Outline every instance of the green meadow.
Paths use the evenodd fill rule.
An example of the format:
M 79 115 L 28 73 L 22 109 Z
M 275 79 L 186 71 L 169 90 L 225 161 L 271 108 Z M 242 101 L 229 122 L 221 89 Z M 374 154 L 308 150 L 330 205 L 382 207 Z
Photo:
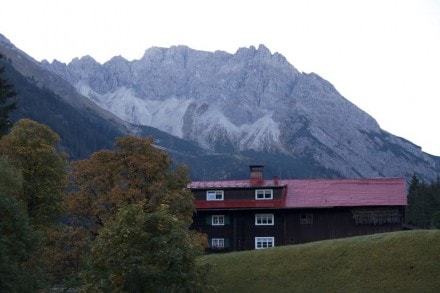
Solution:
M 219 292 L 440 292 L 440 230 L 415 230 L 322 241 L 299 245 L 293 245 L 261 250 L 206 255 L 200 259 L 201 264 L 209 263 L 211 267 L 209 275 L 209 283 Z

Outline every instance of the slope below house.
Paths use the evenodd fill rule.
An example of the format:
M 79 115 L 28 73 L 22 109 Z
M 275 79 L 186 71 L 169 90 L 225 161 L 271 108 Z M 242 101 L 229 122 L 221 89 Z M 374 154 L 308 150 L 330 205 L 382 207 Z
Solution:
M 440 230 L 414 230 L 346 238 L 347 239 L 329 240 L 299 245 L 292 245 L 265 250 L 220 254 L 212 254 L 204 256 L 200 261 L 201 265 L 210 264 L 212 269 L 209 275 L 209 284 L 215 287 L 217 292 L 221 293 L 236 292 L 268 292 L 291 293 L 293 287 L 295 292 L 437 292 L 440 287 L 440 279 L 438 275 L 440 268 L 440 262 L 436 256 L 440 255 Z

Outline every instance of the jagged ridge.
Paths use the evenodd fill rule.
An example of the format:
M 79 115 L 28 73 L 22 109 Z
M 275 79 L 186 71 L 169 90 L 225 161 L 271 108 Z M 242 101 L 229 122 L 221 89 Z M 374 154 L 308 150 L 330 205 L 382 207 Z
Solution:
M 239 49 L 234 55 L 219 51 L 213 53 L 193 50 L 184 46 L 148 49 L 140 60 L 128 61 L 118 56 L 101 65 L 90 57 L 77 58 L 67 65 L 56 61 L 52 63 L 44 62 L 40 65 L 70 82 L 80 92 L 100 106 L 126 121 L 155 127 L 179 137 L 196 141 L 206 149 L 217 151 L 262 151 L 289 157 L 293 160 L 305 158 L 311 162 L 346 177 L 409 176 L 414 173 L 422 174 L 425 178 L 434 179 L 439 171 L 439 159 L 424 153 L 412 143 L 381 130 L 374 119 L 341 96 L 332 85 L 315 74 L 300 73 L 278 53 L 273 54 L 262 45 L 257 49 L 253 47 Z
M 193 50 L 184 46 L 148 49 L 140 60 L 130 61 L 117 56 L 102 65 L 87 56 L 67 64 L 42 62 L 45 67 L 62 76 L 72 84 L 83 94 L 102 107 L 125 121 L 155 127 L 176 136 L 198 142 L 203 148 L 215 151 L 243 151 L 248 150 L 277 152 L 296 157 L 310 155 L 323 166 L 350 177 L 408 176 L 414 172 L 425 174 L 434 179 L 440 166 L 437 159 L 422 152 L 420 148 L 405 140 L 394 136 L 382 130 L 373 118 L 340 95 L 332 85 L 315 74 L 300 73 L 279 53 L 272 54 L 264 45 L 240 49 L 234 54 L 218 51 L 212 53 Z

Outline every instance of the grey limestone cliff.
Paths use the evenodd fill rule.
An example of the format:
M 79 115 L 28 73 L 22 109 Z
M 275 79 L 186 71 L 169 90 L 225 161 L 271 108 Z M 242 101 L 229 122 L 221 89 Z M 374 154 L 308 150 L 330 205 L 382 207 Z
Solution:
M 280 54 L 271 52 L 264 45 L 257 47 L 241 48 L 234 55 L 221 51 L 211 52 L 197 51 L 184 46 L 177 46 L 169 48 L 149 48 L 141 59 L 129 61 L 121 57 L 115 57 L 102 65 L 87 56 L 65 64 L 56 61 L 41 63 L 45 68 L 62 77 L 70 83 L 81 93 L 104 109 L 109 111 L 121 119 L 132 123 L 151 126 L 181 138 L 194 141 L 204 148 L 211 151 L 234 152 L 249 151 L 276 153 L 298 158 L 307 156 L 322 167 L 333 170 L 346 177 L 410 176 L 414 173 L 421 174 L 428 179 L 435 179 L 440 169 L 440 159 L 422 152 L 419 147 L 406 140 L 382 130 L 374 119 L 338 93 L 331 84 L 314 73 L 308 74 L 299 72 Z

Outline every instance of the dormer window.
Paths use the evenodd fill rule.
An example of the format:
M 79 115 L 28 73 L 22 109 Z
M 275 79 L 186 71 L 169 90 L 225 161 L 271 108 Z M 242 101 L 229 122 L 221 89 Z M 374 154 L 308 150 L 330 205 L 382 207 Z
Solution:
M 206 194 L 206 199 L 209 201 L 219 201 L 224 200 L 224 194 L 223 190 L 208 190 Z
M 259 189 L 255 190 L 255 199 L 258 200 L 268 200 L 273 199 L 273 190 L 271 189 Z

